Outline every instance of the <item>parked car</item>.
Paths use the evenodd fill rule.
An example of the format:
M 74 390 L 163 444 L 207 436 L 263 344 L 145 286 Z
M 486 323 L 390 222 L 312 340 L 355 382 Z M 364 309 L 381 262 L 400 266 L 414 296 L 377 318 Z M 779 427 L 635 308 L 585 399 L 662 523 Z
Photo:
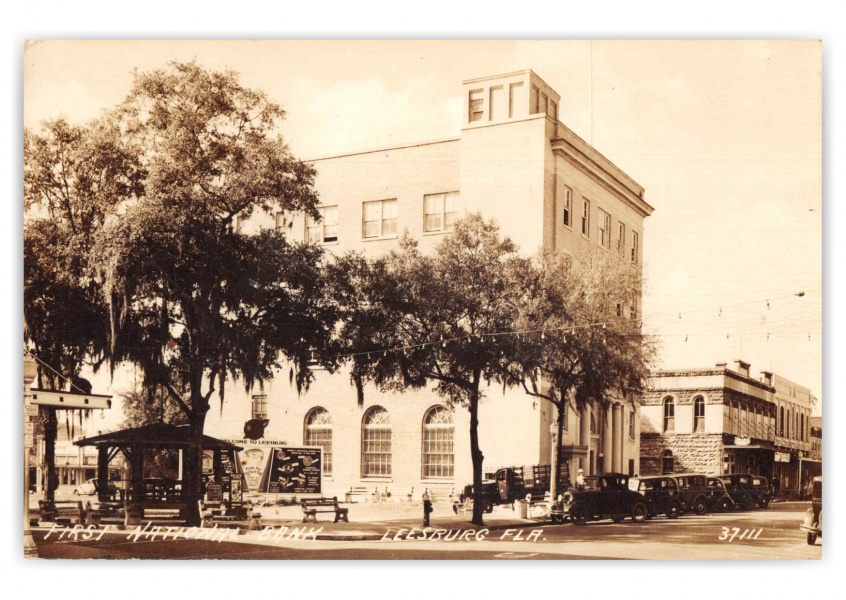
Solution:
M 766 477 L 748 474 L 730 474 L 720 476 L 729 495 L 735 503 L 737 507 L 749 510 L 754 509 L 756 505 L 766 509 L 770 500 L 770 495 L 769 484 Z
M 707 480 L 707 476 L 703 474 L 698 474 L 674 474 L 673 477 L 678 481 L 680 498 L 682 503 L 684 512 L 693 512 L 698 515 L 704 515 L 709 509 L 709 504 Z
M 492 513 L 494 504 L 498 503 L 499 495 L 496 481 L 488 480 L 490 481 L 483 481 L 482 487 L 482 491 L 484 506 L 484 513 Z M 453 509 L 454 513 L 458 514 L 460 506 L 464 504 L 467 499 L 473 500 L 473 484 L 465 485 L 463 490 L 459 495 L 457 500 L 453 502 Z
M 610 517 L 617 524 L 629 515 L 635 523 L 642 523 L 649 515 L 649 508 L 646 498 L 640 493 L 629 489 L 629 476 L 624 474 L 612 473 L 598 476 L 585 478 L 585 484 L 584 489 L 573 491 L 573 499 L 568 508 L 568 516 L 575 525 L 584 525 L 590 520 L 598 520 Z
M 709 476 L 706 479 L 707 492 L 709 511 L 727 512 L 735 508 L 735 504 L 725 487 L 723 482 L 719 477 Z
M 73 491 L 73 495 L 93 495 L 98 493 L 98 485 L 96 477 L 87 480 L 83 483 L 75 487 Z M 117 489 L 114 483 L 110 482 L 108 484 L 108 496 L 114 496 L 117 494 Z
M 812 487 L 812 507 L 807 510 L 803 523 L 799 529 L 807 533 L 807 545 L 814 545 L 816 541 L 817 537 L 822 537 L 822 476 L 818 476 L 813 478 Z
M 678 483 L 675 478 L 666 476 L 647 476 L 634 481 L 638 482 L 635 490 L 645 497 L 649 510 L 649 518 L 659 515 L 664 514 L 671 519 L 676 518 L 681 515 L 683 508 L 679 493 Z

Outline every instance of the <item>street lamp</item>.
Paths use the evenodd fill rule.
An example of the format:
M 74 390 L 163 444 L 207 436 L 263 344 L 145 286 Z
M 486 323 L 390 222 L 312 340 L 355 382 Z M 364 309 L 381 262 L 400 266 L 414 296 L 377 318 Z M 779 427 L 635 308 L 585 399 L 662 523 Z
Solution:
M 37 364 L 31 356 L 27 355 L 24 358 L 23 378 L 24 382 L 24 497 L 23 503 L 24 517 L 24 557 L 29 558 L 39 558 L 38 550 L 30 529 L 29 508 L 29 466 L 30 450 L 33 445 L 33 437 L 31 417 L 33 409 L 38 410 L 30 401 L 32 395 L 30 387 L 37 374 Z

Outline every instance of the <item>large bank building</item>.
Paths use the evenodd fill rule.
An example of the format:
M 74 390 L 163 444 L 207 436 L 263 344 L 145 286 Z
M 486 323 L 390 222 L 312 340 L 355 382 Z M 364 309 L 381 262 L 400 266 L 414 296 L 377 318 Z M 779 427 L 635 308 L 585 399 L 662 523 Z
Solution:
M 300 215 L 277 214 L 275 221 L 256 218 L 238 225 L 246 235 L 263 227 L 284 227 L 290 239 L 310 241 L 337 255 L 354 249 L 374 258 L 394 248 L 400 235 L 406 230 L 419 240 L 421 251 L 431 251 L 450 231 L 455 220 L 468 210 L 494 219 L 527 256 L 546 246 L 573 253 L 595 245 L 622 256 L 639 274 L 642 268 L 644 219 L 654 210 L 644 199 L 644 188 L 559 121 L 559 94 L 531 70 L 463 81 L 463 114 L 455 137 L 308 160 L 316 167 L 322 221 L 314 223 Z M 254 418 L 269 420 L 261 444 L 322 448 L 322 493 L 340 496 L 352 489 L 388 491 L 401 498 L 427 490 L 437 498 L 472 481 L 468 412 L 463 408 L 450 409 L 434 391 L 426 389 L 399 394 L 383 393 L 367 385 L 361 407 L 347 373 L 317 371 L 310 389 L 298 395 L 284 373 L 248 394 L 230 382 L 221 415 L 208 414 L 206 433 L 228 440 L 244 440 L 244 422 Z M 480 409 L 480 441 L 486 473 L 501 467 L 550 463 L 554 414 L 549 404 L 532 399 L 521 390 L 487 387 Z M 605 411 L 595 407 L 579 415 L 571 409 L 565 423 L 565 444 L 570 470 L 639 472 L 640 425 L 638 403 L 620 403 Z M 640 290 L 632 290 L 636 298 L 625 317 L 639 319 Z M 264 451 L 253 448 L 256 463 L 266 460 Z

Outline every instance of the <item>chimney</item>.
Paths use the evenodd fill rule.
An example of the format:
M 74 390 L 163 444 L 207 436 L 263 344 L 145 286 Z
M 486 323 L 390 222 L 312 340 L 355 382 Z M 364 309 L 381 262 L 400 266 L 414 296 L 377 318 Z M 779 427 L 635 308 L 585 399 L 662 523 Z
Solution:
M 771 387 L 773 386 L 773 372 L 763 371 L 762 374 L 762 382 L 766 384 Z
M 725 362 L 718 362 L 720 363 L 716 363 L 716 368 L 719 369 L 726 369 L 727 367 L 727 363 Z
M 750 364 L 739 359 L 734 361 L 736 365 L 737 369 L 736 369 L 739 374 L 744 376 L 748 378 L 750 377 Z

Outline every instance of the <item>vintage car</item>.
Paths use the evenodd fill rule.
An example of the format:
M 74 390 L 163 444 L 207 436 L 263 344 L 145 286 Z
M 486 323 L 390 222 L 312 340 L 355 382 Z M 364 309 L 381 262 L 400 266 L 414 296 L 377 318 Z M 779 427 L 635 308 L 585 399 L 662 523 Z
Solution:
M 98 481 L 95 477 L 87 480 L 73 489 L 73 495 L 92 495 L 98 493 L 99 490 Z M 114 497 L 117 495 L 117 488 L 113 482 L 108 482 L 107 489 L 107 495 Z
M 584 525 L 590 520 L 597 520 L 609 518 L 618 523 L 629 515 L 635 523 L 642 523 L 649 515 L 649 507 L 646 499 L 641 493 L 629 489 L 629 476 L 624 474 L 612 473 L 598 476 L 586 477 L 584 489 L 577 489 L 573 494 L 573 498 L 568 508 L 568 517 L 576 525 Z
M 738 508 L 750 510 L 755 508 L 756 505 L 766 509 L 770 500 L 770 493 L 768 480 L 762 476 L 747 474 L 730 474 L 720 476 L 728 493 Z
M 695 473 L 693 474 L 672 474 L 679 484 L 679 494 L 684 512 L 693 512 L 698 515 L 703 515 L 710 509 L 708 496 L 707 475 Z
M 485 513 L 491 513 L 495 504 L 499 504 L 499 493 L 496 481 L 483 481 L 482 487 L 482 491 Z M 458 499 L 453 502 L 453 512 L 458 515 L 459 510 L 466 501 L 473 499 L 473 485 L 469 484 L 464 487 L 463 491 L 459 494 Z
M 658 515 L 664 514 L 671 519 L 679 517 L 683 510 L 679 492 L 678 483 L 674 477 L 664 476 L 648 476 L 637 479 L 636 491 L 643 495 L 649 508 L 649 518 Z M 633 487 L 634 480 L 629 484 Z
M 708 510 L 712 512 L 716 511 L 725 512 L 735 509 L 735 503 L 727 491 L 723 482 L 719 477 L 712 476 L 708 476 L 706 480 L 708 504 Z
M 822 537 L 822 477 L 818 476 L 813 478 L 812 487 L 812 507 L 807 510 L 803 523 L 800 527 L 800 530 L 806 532 L 807 536 L 807 544 L 814 545 L 816 541 L 817 537 Z

